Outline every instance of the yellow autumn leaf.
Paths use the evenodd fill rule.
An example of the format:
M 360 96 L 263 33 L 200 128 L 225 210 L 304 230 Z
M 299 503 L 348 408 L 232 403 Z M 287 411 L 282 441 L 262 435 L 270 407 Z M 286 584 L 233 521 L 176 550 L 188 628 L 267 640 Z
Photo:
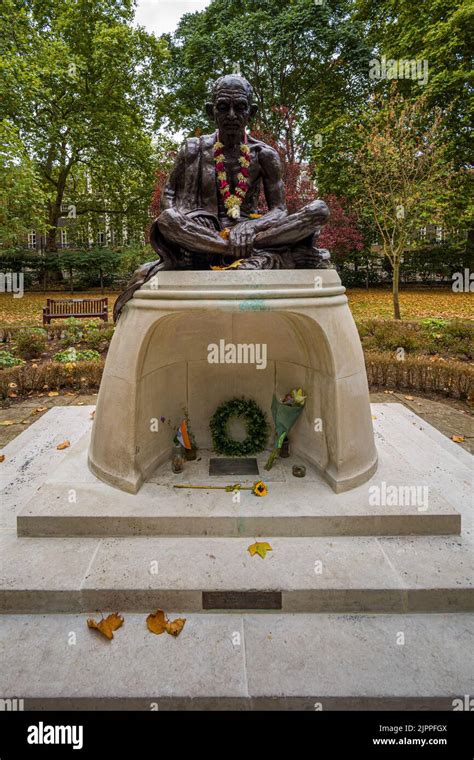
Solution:
M 460 443 L 465 441 L 465 437 L 461 435 L 457 435 L 455 434 L 451 436 L 451 440 L 457 443 Z
M 267 542 L 256 542 L 249 546 L 248 550 L 251 556 L 257 554 L 263 558 L 265 558 L 267 552 L 272 550 L 271 545 Z
M 162 609 L 158 609 L 155 613 L 149 614 L 146 620 L 148 629 L 153 633 L 159 635 L 165 632 L 176 637 L 180 634 L 186 621 L 186 618 L 178 618 L 173 621 L 169 620 Z
M 39 407 L 35 409 L 35 412 L 39 413 L 47 410 L 49 408 L 44 406 L 45 407 Z
M 69 447 L 70 447 L 70 441 L 68 440 L 66 440 L 57 445 L 57 450 L 63 450 Z
M 5 420 L 1 422 L 0 421 L 0 425 L 3 426 L 9 426 L 15 424 L 15 421 L 13 420 Z
M 54 397 L 59 395 L 59 392 L 57 391 L 51 391 L 46 394 L 50 397 Z
M 117 613 L 112 613 L 106 619 L 102 618 L 98 623 L 92 619 L 87 619 L 87 624 L 89 628 L 98 630 L 109 640 L 113 639 L 113 632 L 122 626 L 124 622 L 124 618 Z
M 414 400 L 414 397 L 410 395 L 406 395 L 403 397 L 407 400 Z

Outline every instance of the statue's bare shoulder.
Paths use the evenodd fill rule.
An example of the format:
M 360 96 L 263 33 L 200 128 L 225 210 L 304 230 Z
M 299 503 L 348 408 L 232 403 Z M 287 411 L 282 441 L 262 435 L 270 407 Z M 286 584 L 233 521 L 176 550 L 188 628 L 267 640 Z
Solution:
M 260 165 L 263 175 L 275 179 L 279 179 L 282 171 L 280 157 L 278 153 L 274 148 L 262 141 L 249 137 L 249 145 L 251 149 L 255 150 L 256 155 Z

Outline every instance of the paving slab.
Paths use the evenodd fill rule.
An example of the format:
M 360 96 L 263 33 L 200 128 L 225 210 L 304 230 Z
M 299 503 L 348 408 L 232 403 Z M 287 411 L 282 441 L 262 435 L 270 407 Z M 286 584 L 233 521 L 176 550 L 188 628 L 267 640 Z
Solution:
M 143 537 L 103 539 L 15 538 L 7 535 L 0 544 L 4 560 L 0 582 L 0 609 L 6 612 L 45 612 L 112 609 L 140 611 L 156 607 L 178 607 L 189 611 L 239 609 L 277 609 L 294 612 L 361 612 L 474 611 L 474 577 L 470 547 L 455 545 L 445 537 L 416 537 L 405 552 L 402 537 L 399 544 L 372 537 L 270 538 L 271 548 L 264 559 L 247 551 L 253 540 L 248 538 L 194 537 Z
M 267 455 L 259 456 L 260 473 L 270 489 L 267 496 L 258 499 L 249 491 L 242 491 L 237 502 L 235 495 L 222 490 L 174 488 L 176 484 L 227 486 L 235 480 L 250 488 L 257 476 L 219 477 L 208 476 L 211 451 L 201 450 L 198 461 L 187 463 L 184 473 L 174 476 L 168 463 L 162 465 L 137 495 L 124 493 L 96 479 L 87 466 L 88 433 L 65 455 L 63 461 L 34 495 L 17 518 L 18 534 L 24 536 L 103 536 L 152 535 L 280 536 L 458 534 L 462 527 L 459 512 L 413 462 L 400 455 L 385 432 L 377 431 L 379 468 L 369 482 L 342 494 L 335 494 L 313 466 L 307 463 L 307 478 L 295 479 L 291 473 L 293 463 L 302 461 L 294 457 L 278 460 L 276 466 L 268 473 L 262 468 Z M 384 486 L 398 489 L 401 495 L 397 505 L 373 502 L 374 488 L 382 492 Z M 399 427 L 407 426 L 404 419 L 396 417 Z M 425 487 L 428 500 L 421 499 Z M 413 492 L 404 496 L 406 486 Z M 460 465 L 465 480 L 466 474 Z
M 55 470 L 67 454 L 67 450 L 60 451 L 56 449 L 57 444 L 67 439 L 73 445 L 92 427 L 91 412 L 93 407 L 86 406 L 82 407 L 53 408 L 36 421 L 7 445 L 2 452 L 6 460 L 1 464 L 0 517 L 0 532 L 16 532 L 16 515 L 38 488 Z
M 37 615 L 33 626 L 28 615 L 5 615 L 0 630 L 0 646 L 4 666 L 0 674 L 0 693 L 5 697 L 25 699 L 25 709 L 160 709 L 285 709 L 325 710 L 342 709 L 452 709 L 453 699 L 470 693 L 474 676 L 473 663 L 465 654 L 473 649 L 474 615 L 462 614 L 436 615 L 395 615 L 227 614 L 190 613 L 179 637 L 152 635 L 146 628 L 145 615 L 129 614 L 110 642 L 86 627 L 87 615 Z M 182 609 L 167 613 L 171 619 L 183 616 Z

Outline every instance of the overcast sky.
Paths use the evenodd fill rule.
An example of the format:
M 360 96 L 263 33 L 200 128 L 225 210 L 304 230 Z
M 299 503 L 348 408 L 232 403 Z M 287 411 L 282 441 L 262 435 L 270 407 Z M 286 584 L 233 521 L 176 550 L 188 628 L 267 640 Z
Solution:
M 210 2 L 210 0 L 137 0 L 137 6 L 135 18 L 137 24 L 143 26 L 150 32 L 154 32 L 157 36 L 164 33 L 174 31 L 182 15 L 188 13 L 203 10 Z

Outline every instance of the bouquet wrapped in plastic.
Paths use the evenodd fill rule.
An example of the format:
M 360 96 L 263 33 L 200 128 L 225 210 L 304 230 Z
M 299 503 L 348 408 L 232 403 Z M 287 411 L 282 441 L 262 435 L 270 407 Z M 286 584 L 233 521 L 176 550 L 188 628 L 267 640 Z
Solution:
M 265 467 L 266 471 L 271 469 L 277 456 L 288 433 L 295 423 L 300 415 L 305 403 L 306 397 L 303 393 L 302 389 L 292 389 L 281 401 L 277 399 L 275 395 L 273 396 L 271 408 L 276 431 L 276 437 L 274 447 L 266 463 Z

